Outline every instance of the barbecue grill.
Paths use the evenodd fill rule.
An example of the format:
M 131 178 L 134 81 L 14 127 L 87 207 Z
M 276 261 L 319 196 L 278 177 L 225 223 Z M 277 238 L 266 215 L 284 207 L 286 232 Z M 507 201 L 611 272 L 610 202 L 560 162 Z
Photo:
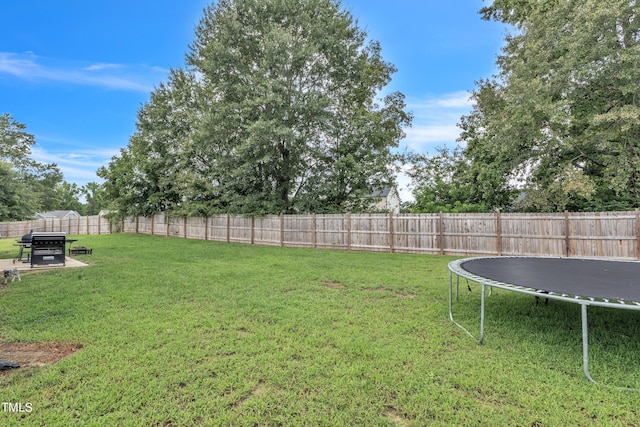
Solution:
M 33 234 L 33 230 L 30 230 L 29 233 L 26 234 L 22 236 L 20 242 L 26 244 L 31 242 L 32 234 Z
M 33 230 L 31 230 L 20 238 L 22 239 L 15 242 L 14 246 L 19 246 L 19 252 L 17 257 L 13 259 L 14 265 L 16 261 L 26 262 L 30 262 L 30 253 L 25 251 L 25 249 L 30 250 L 31 246 L 31 241 Z M 26 254 L 26 261 L 23 261 L 23 258 Z
M 33 232 L 31 238 L 31 267 L 38 265 L 61 264 L 65 265 L 65 255 L 66 233 L 62 232 Z

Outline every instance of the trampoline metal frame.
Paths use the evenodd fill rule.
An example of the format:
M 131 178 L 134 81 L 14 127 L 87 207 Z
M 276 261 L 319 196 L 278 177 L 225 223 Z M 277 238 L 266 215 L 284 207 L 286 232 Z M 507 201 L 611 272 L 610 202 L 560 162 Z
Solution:
M 634 302 L 587 297 L 540 290 L 530 287 L 496 281 L 468 272 L 461 267 L 463 263 L 472 259 L 517 258 L 543 258 L 541 257 L 474 257 L 455 260 L 448 264 L 449 272 L 449 316 L 451 321 L 474 339 L 477 338 L 463 326 L 454 320 L 453 315 L 453 276 L 456 275 L 456 286 L 455 297 L 458 301 L 460 277 L 476 282 L 481 286 L 480 331 L 478 343 L 482 344 L 484 340 L 484 334 L 486 288 L 489 287 L 490 294 L 493 287 L 497 288 L 531 295 L 542 298 L 546 298 L 564 301 L 581 305 L 583 356 L 583 367 L 584 373 L 588 380 L 597 384 L 589 372 L 589 355 L 587 309 L 591 305 L 612 308 L 632 310 L 640 310 L 640 302 Z M 615 262 L 631 262 L 629 261 L 611 261 Z

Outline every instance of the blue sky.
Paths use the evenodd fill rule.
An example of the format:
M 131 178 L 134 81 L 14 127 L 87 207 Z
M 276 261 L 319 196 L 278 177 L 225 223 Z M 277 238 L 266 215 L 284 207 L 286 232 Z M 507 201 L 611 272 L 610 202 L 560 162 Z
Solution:
M 32 155 L 37 161 L 57 163 L 67 181 L 83 185 L 90 181 L 101 182 L 94 172 L 125 147 L 135 129 L 136 113 L 156 85 L 165 80 L 169 69 L 184 66 L 184 58 L 207 0 L 24 0 L 0 2 L 0 114 L 6 113 L 27 126 L 27 131 L 35 136 L 37 142 Z M 406 95 L 409 109 L 416 117 L 402 144 L 418 152 L 434 153 L 437 146 L 454 146 L 459 131 L 455 123 L 472 108 L 467 99 L 477 80 L 490 77 L 495 71 L 495 62 L 506 33 L 505 27 L 497 23 L 482 21 L 477 12 L 491 0 L 342 0 L 342 7 L 351 12 L 371 38 L 381 42 L 383 58 L 399 68 L 386 90 L 400 91 Z M 408 199 L 407 180 L 400 180 L 402 200 Z

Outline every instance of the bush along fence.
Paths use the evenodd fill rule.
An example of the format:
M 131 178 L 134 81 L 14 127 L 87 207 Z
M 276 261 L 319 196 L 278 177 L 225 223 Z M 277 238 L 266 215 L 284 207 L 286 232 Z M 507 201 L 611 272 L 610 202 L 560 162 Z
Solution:
M 53 219 L 0 223 L 0 237 L 19 237 L 30 230 L 64 232 L 71 234 L 107 234 L 122 232 L 261 245 L 425 254 L 505 256 L 516 255 L 640 259 L 640 213 L 636 210 L 625 212 L 531 214 L 527 213 L 439 214 L 360 214 L 316 215 L 280 215 L 249 217 L 223 214 L 207 217 L 171 217 L 162 213 L 149 217 L 133 217 L 114 223 L 101 216 L 88 216 L 72 219 Z
M 206 218 L 196 217 L 174 218 L 160 214 L 150 217 L 134 217 L 125 219 L 117 228 L 124 232 L 263 245 L 341 249 L 350 250 L 451 255 L 496 255 L 500 256 L 519 255 L 573 257 L 595 257 L 625 259 L 640 259 L 640 213 L 636 210 L 628 212 L 527 214 L 519 213 L 458 214 L 356 214 L 322 215 L 288 215 L 253 217 L 218 215 Z

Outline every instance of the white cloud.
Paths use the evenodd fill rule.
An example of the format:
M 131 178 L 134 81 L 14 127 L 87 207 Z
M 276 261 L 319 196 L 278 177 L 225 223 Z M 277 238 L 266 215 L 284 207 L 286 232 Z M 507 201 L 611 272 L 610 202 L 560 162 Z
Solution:
M 0 73 L 10 74 L 19 77 L 39 72 L 38 67 L 32 59 L 33 55 L 29 52 L 22 55 L 18 55 L 5 52 L 0 52 Z
M 155 84 L 166 76 L 166 70 L 159 67 L 140 65 L 132 65 L 101 63 L 79 66 L 77 64 L 53 61 L 35 55 L 31 52 L 22 53 L 0 52 L 0 74 L 7 74 L 25 80 L 47 82 L 60 82 L 79 85 L 100 87 L 111 89 L 139 92 L 150 92 Z
M 470 94 L 465 91 L 458 91 L 452 93 L 430 97 L 420 100 L 415 100 L 410 103 L 410 107 L 417 109 L 423 109 L 430 110 L 436 108 L 457 109 L 459 108 L 466 109 L 471 106 Z
M 106 166 L 114 155 L 120 154 L 118 149 L 104 149 L 76 150 L 52 152 L 34 145 L 31 157 L 38 162 L 47 164 L 54 163 L 58 166 L 64 177 L 64 181 L 73 182 L 81 186 L 91 181 L 98 182 L 103 181 L 97 177 L 96 172 L 101 166 Z
M 471 111 L 472 105 L 469 92 L 455 92 L 453 93 L 419 99 L 409 100 L 407 107 L 414 115 L 413 126 L 406 130 L 406 137 L 403 143 L 412 150 L 422 153 L 434 152 L 436 147 L 447 145 L 451 147 L 455 145 L 461 131 L 457 126 L 461 117 Z
M 421 124 L 415 125 L 406 132 L 407 135 L 406 140 L 408 144 L 414 148 L 418 149 L 425 144 L 443 142 L 455 142 L 459 135 L 459 129 L 454 122 L 454 124 L 445 124 L 439 125 Z
M 106 69 L 116 69 L 121 68 L 124 66 L 120 64 L 102 63 L 98 63 L 85 67 L 84 70 L 91 71 L 100 71 Z

